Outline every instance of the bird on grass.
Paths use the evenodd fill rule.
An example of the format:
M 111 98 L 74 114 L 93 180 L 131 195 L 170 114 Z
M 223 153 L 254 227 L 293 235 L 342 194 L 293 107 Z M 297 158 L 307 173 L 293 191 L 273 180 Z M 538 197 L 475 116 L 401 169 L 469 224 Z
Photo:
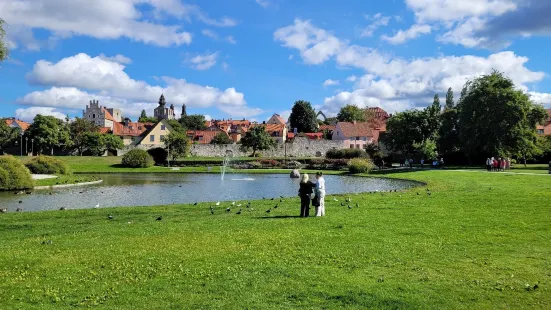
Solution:
M 339 200 L 338 199 L 334 197 L 333 200 L 333 201 L 338 202 Z
M 24 209 L 21 208 L 18 208 L 17 207 L 16 212 L 20 212 Z
M 351 205 L 348 205 L 348 209 L 352 209 Z
M 214 207 L 212 206 L 210 206 L 210 211 L 211 215 L 214 215 Z
M 100 209 L 100 204 L 98 204 L 100 203 L 96 204 L 94 208 L 98 209 L 99 207 Z
M 226 210 L 226 212 L 231 212 L 231 208 L 229 206 Z
M 343 202 L 341 202 L 341 206 L 345 206 L 345 203 Z
M 197 206 L 198 203 L 196 202 L 192 205 Z
M 62 207 L 58 210 L 66 210 L 66 207 Z
M 26 192 L 27 195 L 31 195 L 33 193 L 29 191 Z
M 359 204 L 357 202 L 355 206 L 358 208 L 359 206 Z
M 1 210 L 0 208 L 0 213 L 7 213 L 8 212 L 7 208 L 2 208 Z
M 275 198 L 271 198 L 272 202 L 274 199 Z
M 417 191 L 417 195 L 420 195 L 419 191 L 418 193 Z
M 214 205 L 219 206 L 220 204 L 220 202 L 218 202 Z
M 237 204 L 237 207 L 241 207 L 243 205 L 241 204 Z
M 108 215 L 108 218 L 109 220 L 113 220 L 114 217 L 112 215 Z
M 230 204 L 233 206 L 235 206 L 236 202 L 234 201 Z
M 242 213 L 242 209 L 238 209 L 240 210 L 235 214 L 240 215 Z
M 46 240 L 48 241 L 43 241 L 42 244 L 44 245 L 48 244 L 52 244 L 53 243 L 52 240 Z
M 271 209 L 269 209 L 264 212 L 269 213 L 271 212 Z
M 277 204 L 272 208 L 277 209 L 278 208 L 278 204 Z
M 163 218 L 164 217 L 160 216 L 156 218 L 157 221 L 161 221 Z
M 19 200 L 20 205 L 23 201 L 21 200 Z
M 347 202 L 351 202 L 351 198 L 349 197 L 344 200 Z

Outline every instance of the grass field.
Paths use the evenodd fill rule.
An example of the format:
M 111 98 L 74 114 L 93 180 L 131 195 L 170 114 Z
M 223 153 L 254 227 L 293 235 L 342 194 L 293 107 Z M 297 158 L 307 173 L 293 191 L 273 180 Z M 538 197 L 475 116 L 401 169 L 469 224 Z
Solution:
M 45 186 L 60 185 L 80 183 L 96 181 L 100 178 L 94 176 L 80 175 L 60 175 L 56 178 L 44 179 L 39 180 L 35 180 L 35 186 Z
M 551 178 L 541 176 L 440 171 L 398 173 L 391 175 L 426 182 L 430 195 L 422 187 L 405 192 L 352 195 L 351 209 L 340 205 L 345 197 L 327 197 L 327 216 L 323 218 L 298 218 L 298 199 L 286 199 L 270 212 L 266 213 L 277 201 L 265 200 L 251 202 L 254 210 L 237 215 L 235 206 L 228 214 L 225 210 L 230 203 L 223 203 L 210 215 L 209 204 L 80 210 L 0 214 L 0 309 L 56 309 L 74 307 L 117 309 L 143 308 L 148 309 L 271 309 L 292 308 L 317 309 L 551 309 Z

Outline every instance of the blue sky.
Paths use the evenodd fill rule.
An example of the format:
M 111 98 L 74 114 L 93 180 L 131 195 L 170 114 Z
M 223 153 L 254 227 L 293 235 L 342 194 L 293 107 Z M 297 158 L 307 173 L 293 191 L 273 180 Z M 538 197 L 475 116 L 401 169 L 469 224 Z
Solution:
M 547 1 L 495 0 L 433 0 L 345 1 L 237 0 L 233 1 L 137 0 L 72 0 L 0 0 L 0 17 L 8 23 L 6 39 L 12 51 L 11 58 L 0 66 L 0 115 L 30 120 L 38 113 L 57 116 L 79 116 L 90 99 L 98 99 L 103 106 L 121 108 L 124 115 L 135 119 L 144 108 L 150 116 L 161 93 L 180 111 L 184 102 L 188 107 L 188 113 L 200 113 L 216 118 L 245 118 L 262 121 L 275 112 L 287 116 L 295 100 L 309 100 L 318 109 L 332 116 L 344 105 L 379 106 L 391 113 L 426 106 L 436 92 L 443 94 L 452 86 L 457 99 L 464 81 L 496 69 L 505 72 L 519 88 L 531 94 L 534 101 L 551 108 L 551 66 L 544 51 L 550 48 L 551 23 L 547 17 L 551 12 L 551 5 Z

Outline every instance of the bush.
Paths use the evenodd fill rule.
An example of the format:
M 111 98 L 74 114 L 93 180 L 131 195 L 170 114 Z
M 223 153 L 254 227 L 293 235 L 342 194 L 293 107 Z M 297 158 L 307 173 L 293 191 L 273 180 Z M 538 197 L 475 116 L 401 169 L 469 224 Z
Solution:
M 344 159 L 326 159 L 325 162 L 326 165 L 330 166 L 334 169 L 341 169 L 347 166 L 348 164 L 348 160 Z
M 133 149 L 124 155 L 122 159 L 122 165 L 126 167 L 137 168 L 144 168 L 153 166 L 154 161 L 150 154 L 146 151 L 141 149 Z
M 252 162 L 248 163 L 248 168 L 251 169 L 258 169 L 262 168 L 262 164 L 259 162 Z
M 47 156 L 38 156 L 33 158 L 25 164 L 27 168 L 32 172 L 30 173 L 39 174 L 47 174 L 66 175 L 70 174 L 69 168 L 65 163 L 58 159 L 53 157 Z
M 30 172 L 20 161 L 12 156 L 0 156 L 0 190 L 28 189 L 33 187 L 33 183 Z
M 361 149 L 331 149 L 333 150 L 329 150 L 326 154 L 327 159 L 344 159 L 363 158 L 367 158 L 367 152 Z
M 276 167 L 280 165 L 280 164 L 277 160 L 269 159 L 265 159 L 263 160 L 259 160 L 259 162 L 262 166 L 267 167 Z
M 348 165 L 350 173 L 367 173 L 373 170 L 374 169 L 374 165 L 370 160 L 366 159 L 364 159 L 356 158 L 349 161 Z
M 168 156 L 168 152 L 164 149 L 159 147 L 160 148 L 154 148 L 147 151 L 149 155 L 151 155 L 155 163 L 155 164 L 160 165 L 164 164 L 167 160 Z

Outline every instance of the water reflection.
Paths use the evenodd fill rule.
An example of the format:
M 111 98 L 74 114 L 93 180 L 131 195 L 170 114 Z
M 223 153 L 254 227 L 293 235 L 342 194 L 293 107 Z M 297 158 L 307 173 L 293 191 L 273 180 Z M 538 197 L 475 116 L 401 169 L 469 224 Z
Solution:
M 32 195 L 15 195 L 11 192 L 0 192 L 0 205 L 11 212 L 21 207 L 24 211 L 57 210 L 63 207 L 70 209 L 92 208 L 98 204 L 102 207 L 123 206 L 138 206 L 217 201 L 250 200 L 283 196 L 288 197 L 293 197 L 297 195 L 298 185 L 298 179 L 291 179 L 286 175 L 274 174 L 233 174 L 222 181 L 219 174 L 138 174 L 102 174 L 103 183 L 87 187 L 78 187 L 55 190 L 34 191 Z M 400 180 L 339 176 L 326 175 L 327 194 L 354 193 L 372 191 L 386 191 L 394 189 L 402 189 L 417 185 L 416 183 Z

